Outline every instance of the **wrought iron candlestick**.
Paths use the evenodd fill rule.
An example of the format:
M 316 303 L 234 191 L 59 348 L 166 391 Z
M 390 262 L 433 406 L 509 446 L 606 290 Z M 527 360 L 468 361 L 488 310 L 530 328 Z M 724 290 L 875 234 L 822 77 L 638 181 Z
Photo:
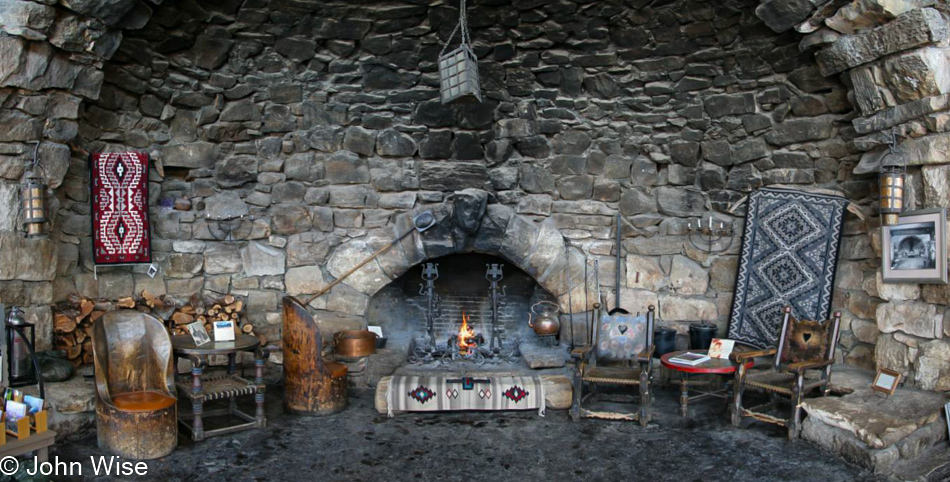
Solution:
M 434 334 L 435 326 L 435 318 L 441 316 L 441 300 L 438 294 L 434 290 L 434 282 L 439 278 L 438 263 L 425 263 L 423 267 L 422 276 L 426 283 L 420 285 L 420 295 L 425 295 L 427 299 L 426 310 L 427 333 L 426 350 L 429 357 L 436 349 L 436 342 Z
M 491 326 L 490 343 L 489 348 L 493 354 L 501 351 L 501 340 L 499 330 L 499 311 L 500 307 L 503 302 L 502 298 L 507 297 L 504 286 L 499 294 L 498 284 L 503 278 L 503 264 L 493 264 L 487 264 L 486 278 L 490 283 L 490 289 L 489 293 L 491 306 Z
M 727 251 L 731 246 L 733 242 L 733 229 L 731 223 L 718 222 L 719 227 L 715 227 L 716 223 L 711 215 L 705 224 L 701 218 L 694 222 L 688 220 L 688 237 L 692 245 L 697 249 L 711 253 L 715 253 Z M 729 241 L 722 247 L 719 242 L 725 238 Z

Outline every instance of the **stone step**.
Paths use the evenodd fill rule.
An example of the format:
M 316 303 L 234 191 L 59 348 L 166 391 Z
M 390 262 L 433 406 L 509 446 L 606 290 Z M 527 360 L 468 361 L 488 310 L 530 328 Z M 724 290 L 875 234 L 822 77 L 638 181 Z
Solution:
M 95 426 L 95 384 L 94 379 L 75 375 L 65 382 L 45 383 L 45 399 L 51 408 L 49 416 L 49 428 L 57 432 L 58 441 L 68 439 L 74 435 L 82 433 Z M 34 386 L 22 387 L 23 393 L 39 396 L 38 387 Z
M 900 387 L 892 396 L 886 398 L 870 388 L 875 373 L 848 367 L 834 372 L 832 382 L 836 392 L 846 392 L 844 396 L 832 396 L 808 399 L 802 404 L 807 416 L 803 424 L 803 438 L 854 463 L 883 474 L 896 473 L 894 469 L 898 462 L 911 464 L 929 449 L 946 444 L 947 436 L 946 422 L 942 415 L 943 407 L 947 400 L 942 394 Z
M 573 394 L 572 381 L 569 377 L 562 375 L 540 375 L 544 389 L 546 409 L 565 410 L 571 407 Z M 388 412 L 388 404 L 386 398 L 386 393 L 389 387 L 392 377 L 383 377 L 379 382 L 376 388 L 375 397 L 375 406 L 379 414 L 384 414 Z M 473 372 L 466 375 L 478 378 L 492 376 L 499 376 L 498 372 L 491 372 L 481 373 Z
M 520 344 L 519 349 L 522 357 L 531 369 L 552 368 L 557 368 L 564 367 L 569 356 L 567 345 L 547 347 L 539 345 L 532 341 L 525 341 Z

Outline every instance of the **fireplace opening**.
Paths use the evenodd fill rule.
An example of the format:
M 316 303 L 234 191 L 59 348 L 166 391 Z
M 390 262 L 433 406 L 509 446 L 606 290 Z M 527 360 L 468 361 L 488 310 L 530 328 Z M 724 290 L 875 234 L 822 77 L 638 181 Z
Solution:
M 492 362 L 511 361 L 519 356 L 519 345 L 524 341 L 534 341 L 537 337 L 528 325 L 528 313 L 532 306 L 541 301 L 556 302 L 556 298 L 539 285 L 532 277 L 504 259 L 486 254 L 456 254 L 430 260 L 414 267 L 378 292 L 370 301 L 367 314 L 368 324 L 380 326 L 384 334 L 392 343 L 409 345 L 408 362 L 415 363 L 457 361 Z

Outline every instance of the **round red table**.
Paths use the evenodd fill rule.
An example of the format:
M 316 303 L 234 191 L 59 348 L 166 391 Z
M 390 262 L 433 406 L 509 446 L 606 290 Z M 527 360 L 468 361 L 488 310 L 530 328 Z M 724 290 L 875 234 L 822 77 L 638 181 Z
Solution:
M 670 359 L 687 353 L 687 351 L 677 351 L 661 355 L 661 363 L 664 367 L 681 373 L 680 383 L 681 387 L 680 404 L 682 416 L 689 417 L 688 406 L 689 402 L 714 397 L 728 400 L 729 396 L 728 379 L 721 384 L 718 383 L 719 379 L 715 377 L 709 381 L 689 381 L 689 374 L 695 374 L 720 376 L 718 375 L 732 376 L 738 370 L 739 364 L 729 359 L 712 358 L 697 365 L 688 365 L 671 362 Z M 746 370 L 754 365 L 754 360 L 750 359 L 745 362 Z M 689 350 L 689 353 L 706 354 L 708 350 Z M 689 395 L 689 388 L 692 383 L 697 394 L 692 396 Z M 699 391 L 698 386 L 706 386 L 706 391 Z

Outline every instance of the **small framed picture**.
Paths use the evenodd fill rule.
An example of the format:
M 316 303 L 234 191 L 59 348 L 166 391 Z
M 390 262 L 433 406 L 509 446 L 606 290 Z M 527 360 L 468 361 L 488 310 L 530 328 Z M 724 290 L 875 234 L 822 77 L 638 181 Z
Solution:
M 947 208 L 939 208 L 906 212 L 901 214 L 897 225 L 882 227 L 882 278 L 885 283 L 915 283 L 948 284 L 946 232 L 947 228 Z
M 186 329 L 187 328 L 194 341 L 196 346 L 201 346 L 211 341 L 210 337 L 204 327 L 204 323 L 200 321 L 196 321 L 196 322 L 186 325 Z
M 214 342 L 229 341 L 235 341 L 235 332 L 234 323 L 231 319 L 226 321 L 217 321 L 213 322 Z
M 888 396 L 892 395 L 896 390 L 901 378 L 901 374 L 895 371 L 883 368 L 879 368 L 878 370 L 871 388 L 876 391 L 884 393 Z

